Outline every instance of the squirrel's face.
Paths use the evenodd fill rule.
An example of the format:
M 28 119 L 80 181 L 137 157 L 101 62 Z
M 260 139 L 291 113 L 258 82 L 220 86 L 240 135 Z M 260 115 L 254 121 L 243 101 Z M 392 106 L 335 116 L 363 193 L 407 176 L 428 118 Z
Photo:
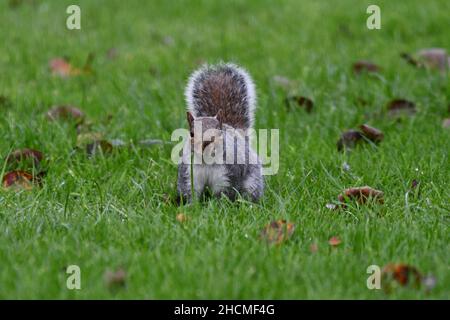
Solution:
M 211 117 L 195 117 L 188 111 L 187 116 L 189 126 L 192 145 L 202 144 L 201 145 L 202 152 L 210 144 L 218 141 L 222 134 L 222 123 L 219 116 Z

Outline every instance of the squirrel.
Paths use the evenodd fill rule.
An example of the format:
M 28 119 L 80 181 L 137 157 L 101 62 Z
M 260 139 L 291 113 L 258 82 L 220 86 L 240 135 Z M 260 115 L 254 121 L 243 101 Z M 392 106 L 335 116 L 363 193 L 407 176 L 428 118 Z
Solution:
M 185 96 L 188 108 L 187 115 L 191 139 L 186 139 L 183 149 L 182 161 L 178 166 L 178 176 L 177 191 L 180 198 L 188 203 L 192 201 L 192 189 L 197 197 L 207 194 L 208 189 L 215 197 L 225 196 L 232 201 L 236 200 L 239 195 L 248 200 L 257 202 L 263 194 L 264 184 L 262 172 L 262 165 L 255 151 L 250 147 L 249 138 L 253 126 L 256 101 L 255 86 L 249 74 L 243 68 L 231 63 L 220 63 L 215 65 L 204 65 L 190 76 L 185 92 Z M 194 185 L 191 189 L 191 156 L 201 154 L 205 158 L 193 163 L 192 168 Z M 206 154 L 215 159 L 211 163 L 206 162 Z M 214 133 L 208 140 L 207 136 L 210 131 Z

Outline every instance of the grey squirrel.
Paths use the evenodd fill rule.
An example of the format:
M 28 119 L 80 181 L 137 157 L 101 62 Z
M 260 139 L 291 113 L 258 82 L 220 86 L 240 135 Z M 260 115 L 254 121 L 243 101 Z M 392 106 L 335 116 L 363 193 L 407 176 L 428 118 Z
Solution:
M 252 80 L 247 72 L 242 68 L 230 63 L 221 63 L 214 65 L 205 65 L 193 73 L 190 77 L 185 92 L 185 97 L 188 105 L 187 118 L 189 126 L 191 139 L 187 139 L 183 149 L 182 160 L 178 167 L 178 178 L 177 189 L 179 197 L 186 202 L 192 202 L 192 189 L 197 197 L 203 196 L 208 189 L 216 197 L 225 196 L 234 201 L 238 195 L 255 202 L 259 200 L 263 193 L 264 185 L 261 163 L 255 151 L 251 148 L 249 135 L 253 126 L 256 101 L 255 88 Z M 192 164 L 193 180 L 194 187 L 191 189 L 191 164 L 192 156 L 200 155 L 201 160 Z M 207 161 L 206 155 L 210 156 L 214 161 Z

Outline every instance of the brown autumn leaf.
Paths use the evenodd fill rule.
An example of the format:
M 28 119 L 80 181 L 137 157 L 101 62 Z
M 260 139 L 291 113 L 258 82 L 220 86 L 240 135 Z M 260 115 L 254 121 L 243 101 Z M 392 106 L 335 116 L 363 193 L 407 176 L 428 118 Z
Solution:
M 291 102 L 295 102 L 297 106 L 298 106 L 305 109 L 308 113 L 312 112 L 313 106 L 314 108 L 314 103 L 310 98 L 302 96 L 290 96 L 285 99 L 285 103 L 288 109 L 290 109 L 291 105 Z
M 404 115 L 410 116 L 415 114 L 416 112 L 416 107 L 414 102 L 404 99 L 394 99 L 389 102 L 387 106 L 388 114 L 393 117 L 400 117 Z
M 176 216 L 176 220 L 180 223 L 184 223 L 188 221 L 189 219 L 190 218 L 186 215 L 182 213 L 178 213 Z
M 55 58 L 50 60 L 49 65 L 50 68 L 53 75 L 59 76 L 63 78 L 67 78 L 67 77 L 81 74 L 81 70 L 73 67 L 66 59 L 62 58 Z
M 370 140 L 375 143 L 379 143 L 380 142 L 384 139 L 384 135 L 382 131 L 376 128 L 370 126 L 366 124 L 359 125 L 361 130 L 364 135 L 365 136 Z
M 74 120 L 78 123 L 82 123 L 84 120 L 85 116 L 83 112 L 78 108 L 73 106 L 67 105 L 61 105 L 59 106 L 55 106 L 50 109 L 47 113 L 46 115 L 47 119 L 51 121 L 60 120 Z
M 89 74 L 93 73 L 92 63 L 95 57 L 93 53 L 89 53 L 85 63 L 82 68 L 78 68 L 74 67 L 64 58 L 59 57 L 50 60 L 49 63 L 50 70 L 51 70 L 53 75 L 58 76 L 64 78 L 85 74 Z
M 448 56 L 446 50 L 442 48 L 426 48 L 428 49 L 423 49 L 417 52 L 418 59 L 422 64 L 422 65 L 428 69 L 434 69 L 444 71 L 449 67 L 448 60 Z
M 12 171 L 4 175 L 2 180 L 2 184 L 4 188 L 8 188 L 16 190 L 22 190 L 20 189 L 28 190 L 32 189 L 34 184 L 41 184 L 41 179 L 45 173 L 41 173 L 35 176 L 27 172 L 18 170 L 19 171 Z
M 374 63 L 369 61 L 364 60 L 360 60 L 360 61 L 355 62 L 352 67 L 354 73 L 356 74 L 360 74 L 363 72 L 373 73 L 378 72 L 380 71 L 380 67 Z
M 336 236 L 334 236 L 330 238 L 328 242 L 330 246 L 335 247 L 337 247 L 342 242 L 340 238 Z
M 363 135 L 358 131 L 354 130 L 349 130 L 342 133 L 340 138 L 337 143 L 337 147 L 338 151 L 342 151 L 345 149 L 350 149 L 354 148 L 357 144 L 364 141 Z
M 382 204 L 384 203 L 383 192 L 372 188 L 368 186 L 364 186 L 362 187 L 356 187 L 345 189 L 342 194 L 338 195 L 338 200 L 345 208 L 346 199 L 352 200 L 356 200 L 359 204 L 365 204 L 369 198 L 375 199 L 378 203 Z
M 278 245 L 285 241 L 289 239 L 289 238 L 293 233 L 295 229 L 295 225 L 285 220 L 272 221 L 272 222 L 265 226 L 261 233 L 261 238 L 266 240 L 269 244 L 276 244 Z
M 92 143 L 96 141 L 99 141 L 103 139 L 103 134 L 98 132 L 87 132 L 85 133 L 81 133 L 77 135 L 77 138 L 76 145 L 78 148 L 82 148 L 86 146 L 87 144 Z
M 23 149 L 19 149 L 14 151 L 6 157 L 6 162 L 9 164 L 16 162 L 21 162 L 25 160 L 31 159 L 36 167 L 38 166 L 43 159 L 43 153 L 39 151 L 34 149 L 25 148 Z
M 90 156 L 94 156 L 98 154 L 108 154 L 112 153 L 113 149 L 113 145 L 109 142 L 105 140 L 97 140 L 86 145 L 86 153 Z
M 389 293 L 395 288 L 399 286 L 405 287 L 408 286 L 418 289 L 421 286 L 422 276 L 416 267 L 409 265 L 401 263 L 390 263 L 383 267 L 382 272 L 382 285 L 384 290 Z
M 120 268 L 114 271 L 108 270 L 107 270 L 104 275 L 104 280 L 107 287 L 111 290 L 115 290 L 123 288 L 127 287 L 126 286 L 126 276 L 127 278 L 126 271 L 122 268 Z

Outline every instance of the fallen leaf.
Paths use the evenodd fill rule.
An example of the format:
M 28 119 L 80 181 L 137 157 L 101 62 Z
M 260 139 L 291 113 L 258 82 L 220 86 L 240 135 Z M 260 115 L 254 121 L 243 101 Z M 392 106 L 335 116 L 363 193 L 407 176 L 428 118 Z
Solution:
M 422 276 L 418 270 L 413 266 L 408 265 L 400 263 L 390 263 L 383 267 L 382 272 L 382 281 L 381 281 L 383 288 L 386 292 L 389 292 L 396 287 L 401 286 L 410 286 L 414 288 L 419 288 L 422 280 Z
M 337 247 L 342 242 L 339 237 L 335 236 L 334 236 L 330 238 L 328 242 L 330 246 L 335 247 Z
M 337 143 L 337 147 L 338 151 L 342 151 L 345 149 L 351 149 L 355 147 L 358 143 L 364 141 L 363 136 L 359 131 L 353 130 L 349 130 L 342 133 L 340 138 Z
M 382 131 L 376 128 L 370 126 L 366 124 L 359 125 L 361 130 L 364 135 L 365 136 L 370 140 L 375 143 L 379 143 L 380 142 L 384 139 L 384 135 Z
M 389 115 L 393 117 L 398 117 L 404 115 L 414 115 L 416 112 L 416 108 L 414 102 L 404 99 L 394 99 L 389 102 L 387 106 L 388 112 Z
M 180 223 L 184 223 L 188 221 L 188 216 L 186 216 L 186 215 L 182 213 L 178 213 L 176 216 L 176 220 Z
M 89 53 L 85 63 L 81 69 L 74 67 L 64 58 L 59 57 L 50 60 L 49 63 L 50 70 L 52 71 L 52 74 L 60 77 L 65 78 L 72 76 L 76 76 L 84 74 L 89 74 L 93 72 L 92 67 L 92 63 L 95 57 L 93 53 Z
M 99 153 L 104 154 L 108 154 L 112 153 L 113 149 L 113 147 L 111 143 L 105 140 L 97 140 L 93 142 L 86 145 L 86 153 L 90 156 L 94 156 Z
M 50 109 L 47 113 L 46 115 L 48 120 L 52 121 L 59 120 L 74 120 L 78 123 L 80 123 L 84 121 L 85 116 L 83 112 L 79 109 L 76 107 L 68 105 L 62 105 L 60 106 L 55 106 Z
M 359 74 L 363 72 L 374 73 L 374 72 L 378 72 L 380 71 L 380 67 L 377 65 L 369 61 L 362 60 L 354 63 L 352 68 L 353 68 L 354 73 Z
M 115 271 L 111 271 L 109 270 L 105 272 L 104 277 L 105 283 L 109 290 L 115 290 L 120 289 L 126 287 L 126 271 L 122 268 L 120 268 Z
M 448 56 L 446 50 L 442 48 L 428 48 L 420 50 L 417 54 L 419 60 L 426 68 L 431 69 L 436 69 L 441 71 L 445 71 L 449 67 L 448 62 Z
M 284 220 L 278 220 L 276 221 L 272 221 L 269 225 L 265 226 L 261 233 L 261 238 L 264 239 L 269 243 L 280 244 L 285 241 L 289 239 L 289 237 L 293 234 L 295 227 L 293 223 L 287 222 Z
M 98 132 L 88 132 L 84 133 L 81 133 L 77 135 L 77 137 L 76 146 L 80 148 L 85 147 L 87 144 L 95 142 L 103 139 L 103 134 Z
M 70 76 L 77 75 L 81 73 L 79 69 L 73 68 L 72 66 L 66 59 L 62 58 L 55 58 L 50 60 L 49 65 L 53 75 L 59 76 L 65 78 Z
M 10 188 L 16 190 L 22 190 L 20 189 L 28 190 L 32 189 L 34 183 L 40 183 L 40 180 L 43 174 L 36 175 L 34 178 L 32 174 L 24 171 L 13 171 L 4 175 L 2 180 L 2 184 L 4 188 Z
M 362 204 L 366 203 L 368 199 L 372 198 L 379 203 L 384 203 L 383 192 L 372 188 L 368 186 L 362 187 L 357 187 L 345 189 L 343 193 L 338 196 L 338 200 L 344 207 L 346 199 L 355 200 L 359 203 Z
M 290 109 L 291 103 L 291 102 L 295 102 L 298 106 L 304 108 L 309 114 L 312 110 L 314 105 L 313 101 L 309 98 L 302 96 L 290 96 L 285 99 L 285 103 L 288 109 Z
M 6 162 L 9 164 L 16 162 L 21 162 L 25 160 L 31 159 L 36 167 L 38 166 L 43 159 L 43 155 L 40 151 L 32 149 L 26 148 L 22 149 L 19 149 L 14 151 L 6 157 Z

